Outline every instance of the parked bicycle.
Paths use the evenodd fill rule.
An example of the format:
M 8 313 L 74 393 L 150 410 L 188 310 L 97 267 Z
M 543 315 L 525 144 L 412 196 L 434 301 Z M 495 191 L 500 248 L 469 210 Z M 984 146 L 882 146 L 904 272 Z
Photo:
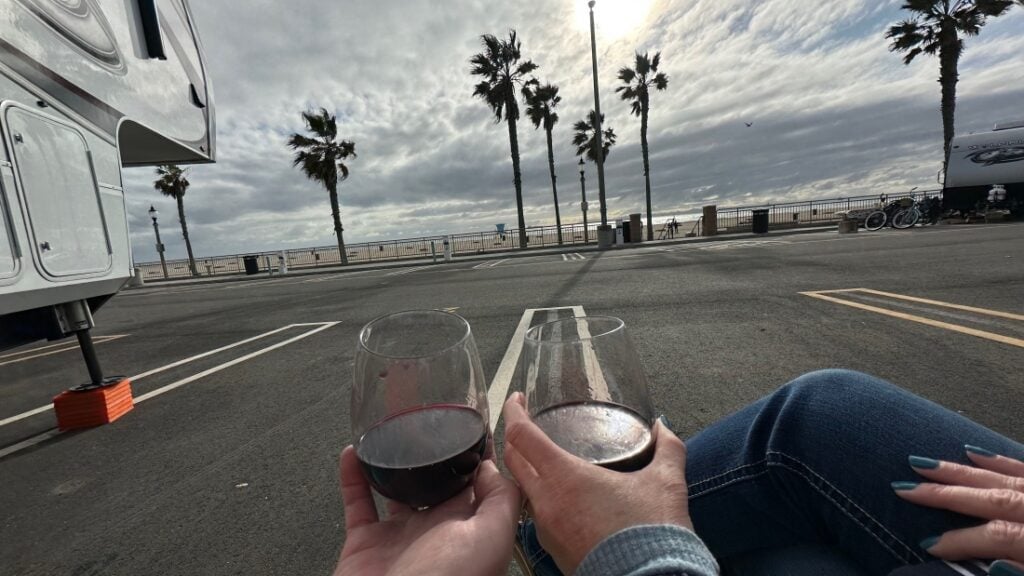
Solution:
M 888 225 L 898 229 L 910 228 L 917 223 L 921 216 L 920 212 L 915 206 L 915 201 L 911 197 L 894 200 L 868 215 L 864 223 L 866 230 L 877 231 Z

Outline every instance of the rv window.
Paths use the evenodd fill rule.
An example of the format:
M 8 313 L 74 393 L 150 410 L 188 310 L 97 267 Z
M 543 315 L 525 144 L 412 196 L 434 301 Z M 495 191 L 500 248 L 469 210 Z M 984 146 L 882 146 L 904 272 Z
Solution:
M 111 265 L 110 247 L 101 207 L 101 201 L 87 144 L 83 136 L 75 129 L 24 109 L 13 107 L 7 110 L 6 121 L 13 147 L 15 171 L 20 179 L 22 202 L 27 206 L 34 251 L 46 272 L 53 277 L 105 272 Z
M 142 22 L 144 40 L 145 40 L 149 57 L 153 59 L 167 60 L 160 32 L 160 25 L 155 0 L 138 0 L 139 6 L 139 12 Z

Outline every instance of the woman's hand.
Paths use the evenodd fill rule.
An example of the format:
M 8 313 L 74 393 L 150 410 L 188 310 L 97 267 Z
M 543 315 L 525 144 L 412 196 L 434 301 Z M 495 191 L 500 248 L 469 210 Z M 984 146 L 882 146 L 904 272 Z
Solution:
M 558 447 L 544 432 L 531 421 L 524 407 L 524 397 L 517 392 L 505 403 L 505 463 L 527 497 L 541 545 L 549 552 L 563 573 L 572 574 L 590 551 L 606 538 L 623 529 L 646 524 L 668 524 L 693 529 L 688 512 L 687 487 L 684 470 L 686 457 L 685 445 L 665 426 L 658 422 L 656 451 L 651 463 L 638 472 L 624 473 L 609 470 L 584 461 Z
M 987 450 L 968 446 L 967 454 L 975 467 L 911 456 L 910 463 L 916 472 L 933 482 L 919 484 L 899 482 L 893 484 L 897 494 L 904 499 L 920 505 L 948 510 L 988 521 L 980 526 L 950 531 L 925 541 L 921 544 L 931 555 L 947 560 L 1000 559 L 1024 572 L 1024 462 L 991 453 Z
M 418 511 L 394 502 L 388 502 L 388 518 L 379 519 L 369 484 L 353 449 L 350 445 L 342 452 L 340 465 L 341 489 L 345 510 L 346 536 L 335 576 L 400 575 L 447 575 L 464 573 L 471 567 L 473 574 L 497 575 L 506 573 L 510 560 L 521 503 L 519 491 L 513 482 L 501 476 L 492 460 L 485 460 L 478 469 L 474 483 L 452 499 L 425 511 Z

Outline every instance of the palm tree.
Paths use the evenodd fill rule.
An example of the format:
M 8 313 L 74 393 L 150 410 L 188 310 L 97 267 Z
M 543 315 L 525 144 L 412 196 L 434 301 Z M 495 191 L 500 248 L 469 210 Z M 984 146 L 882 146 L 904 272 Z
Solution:
M 649 241 L 653 239 L 652 208 L 649 153 L 648 140 L 647 136 L 650 105 L 650 92 L 651 88 L 661 91 L 667 89 L 668 79 L 667 75 L 658 71 L 660 60 L 660 52 L 656 53 L 651 59 L 646 52 L 643 54 L 635 53 L 635 68 L 623 67 L 618 74 L 618 79 L 624 83 L 615 90 L 621 95 L 622 100 L 631 102 L 633 115 L 641 117 L 641 143 L 646 193 L 647 235 Z
M 574 126 L 574 134 L 573 143 L 577 148 L 576 156 L 585 157 L 592 162 L 596 162 L 598 145 L 594 125 L 595 127 L 596 113 L 592 110 L 585 119 L 577 122 Z M 611 148 L 616 142 L 616 136 L 613 129 L 604 123 L 604 114 L 601 114 L 601 122 L 604 133 L 603 142 L 603 155 L 602 159 L 606 159 Z
M 343 228 L 340 216 L 337 188 L 338 182 L 346 180 L 350 171 L 343 161 L 352 158 L 356 158 L 355 143 L 348 140 L 338 140 L 336 116 L 321 108 L 319 112 L 308 111 L 301 113 L 310 136 L 292 133 L 287 146 L 296 151 L 293 166 L 299 166 L 309 179 L 320 183 L 328 190 L 335 232 L 342 265 L 347 265 L 348 261 L 343 238 Z
M 550 175 L 553 193 L 558 240 L 559 245 L 563 243 L 556 179 L 552 132 L 554 127 L 560 119 L 555 109 L 561 101 L 558 87 L 550 84 L 540 85 L 538 81 L 533 79 L 523 89 L 524 98 L 527 104 L 527 114 L 537 130 L 543 125 L 546 132 Z
M 948 164 L 950 145 L 955 133 L 955 115 L 957 84 L 959 79 L 958 65 L 965 47 L 964 38 L 978 35 L 988 18 L 1003 15 L 1013 4 L 1015 0 L 905 0 L 902 9 L 912 13 L 912 17 L 891 27 L 886 34 L 886 38 L 891 39 L 890 52 L 905 52 L 904 63 L 908 65 L 920 54 L 938 55 L 940 63 L 941 107 L 944 135 L 944 163 Z
M 526 227 L 523 208 L 519 147 L 516 124 L 520 116 L 516 92 L 516 88 L 523 85 L 526 76 L 539 67 L 530 60 L 521 62 L 521 45 L 515 30 L 510 30 L 508 40 L 501 40 L 490 34 L 481 36 L 484 51 L 473 56 L 470 61 L 472 75 L 484 78 L 475 86 L 474 95 L 484 100 L 494 113 L 496 124 L 503 120 L 507 121 L 513 167 L 518 217 L 519 239 L 521 250 L 527 247 Z
M 161 165 L 156 168 L 156 174 L 158 178 L 154 183 L 154 188 L 163 194 L 176 200 L 181 230 L 186 246 L 191 276 L 198 276 L 193 251 L 191 246 L 184 208 L 183 200 L 190 183 L 187 177 L 187 170 L 175 165 Z

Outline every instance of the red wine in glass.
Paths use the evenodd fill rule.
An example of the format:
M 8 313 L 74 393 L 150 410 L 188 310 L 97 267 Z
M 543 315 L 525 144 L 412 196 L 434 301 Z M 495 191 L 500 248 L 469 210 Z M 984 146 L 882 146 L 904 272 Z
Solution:
M 653 458 L 655 444 L 652 429 L 646 420 L 635 411 L 620 405 L 601 402 L 585 401 L 555 405 L 541 410 L 533 416 L 533 421 L 561 448 L 587 461 L 616 471 L 631 472 L 644 468 Z
M 436 505 L 457 494 L 469 484 L 485 453 L 487 441 L 487 424 L 483 416 L 475 409 L 460 405 L 432 405 L 413 408 L 391 415 L 368 429 L 359 440 L 356 449 L 358 457 L 370 482 L 381 495 L 416 508 L 424 508 Z
M 655 449 L 654 417 L 646 378 L 637 353 L 621 319 L 611 317 L 577 316 L 534 326 L 527 331 L 524 341 L 523 386 L 531 419 L 561 448 L 586 461 L 619 471 L 640 470 L 652 460 Z

